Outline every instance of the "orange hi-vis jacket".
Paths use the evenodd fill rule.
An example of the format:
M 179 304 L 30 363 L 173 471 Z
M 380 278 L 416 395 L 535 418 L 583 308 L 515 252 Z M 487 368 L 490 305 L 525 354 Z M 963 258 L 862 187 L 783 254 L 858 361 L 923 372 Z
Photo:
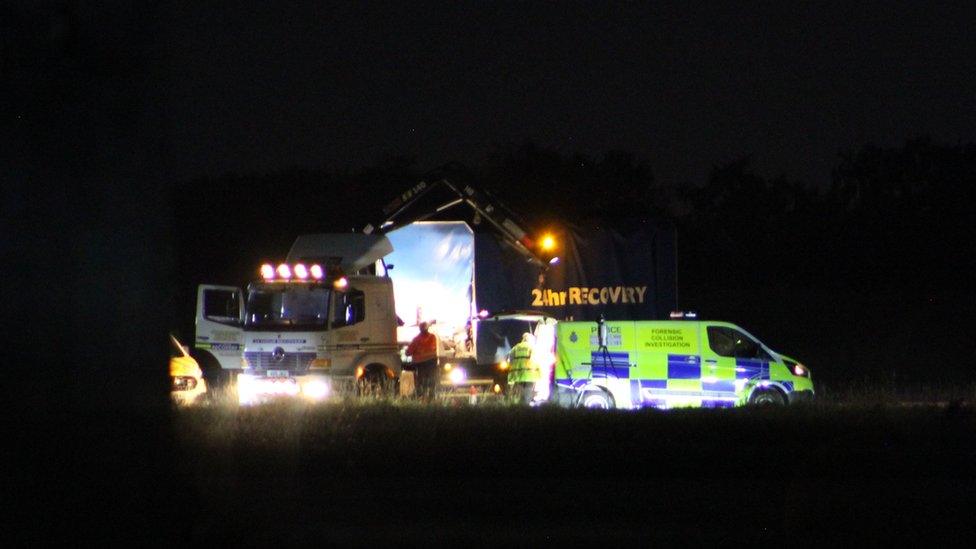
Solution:
M 429 331 L 426 335 L 422 333 L 414 338 L 406 350 L 406 354 L 412 357 L 413 364 L 437 358 L 437 337 Z

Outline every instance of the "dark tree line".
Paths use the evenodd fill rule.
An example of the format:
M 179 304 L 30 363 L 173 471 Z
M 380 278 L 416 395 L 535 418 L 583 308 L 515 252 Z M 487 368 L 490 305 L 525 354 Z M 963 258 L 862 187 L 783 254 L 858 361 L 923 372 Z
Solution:
M 821 378 L 837 384 L 853 377 L 921 381 L 971 381 L 974 373 L 954 357 L 976 347 L 967 326 L 974 318 L 973 266 L 971 232 L 976 174 L 976 146 L 948 145 L 917 138 L 892 149 L 869 146 L 841 154 L 829 182 L 818 186 L 755 173 L 748 156 L 713 168 L 704 184 L 673 184 L 657 180 L 649 163 L 632 154 L 616 151 L 597 157 L 564 154 L 529 144 L 498 152 L 467 175 L 482 188 L 490 190 L 539 229 L 591 218 L 622 227 L 635 223 L 670 223 L 677 228 L 679 306 L 696 309 L 704 316 L 741 323 L 776 348 L 810 362 Z M 380 207 L 424 176 L 408 158 L 397 158 L 359 171 L 297 170 L 257 176 L 232 176 L 188 182 L 179 187 L 178 218 L 184 213 L 190 222 L 178 225 L 185 304 L 192 302 L 192 285 L 216 276 L 240 284 L 258 261 L 280 257 L 300 232 L 357 230 L 378 218 Z

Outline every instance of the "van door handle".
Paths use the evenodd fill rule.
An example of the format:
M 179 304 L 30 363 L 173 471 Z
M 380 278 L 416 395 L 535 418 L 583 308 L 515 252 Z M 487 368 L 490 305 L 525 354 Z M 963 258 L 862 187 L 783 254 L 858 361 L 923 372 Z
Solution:
M 713 360 L 706 360 L 705 362 L 708 366 L 713 367 L 717 367 L 717 361 Z

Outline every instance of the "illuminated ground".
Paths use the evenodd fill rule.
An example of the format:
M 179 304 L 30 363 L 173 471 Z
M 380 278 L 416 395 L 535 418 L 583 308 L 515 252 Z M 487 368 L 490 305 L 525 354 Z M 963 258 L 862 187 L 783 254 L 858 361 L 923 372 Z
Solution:
M 849 533 L 918 536 L 936 526 L 973 534 L 974 524 L 956 509 L 972 509 L 976 424 L 971 410 L 819 409 L 759 411 L 614 414 L 504 408 L 427 408 L 404 406 L 346 404 L 313 408 L 282 406 L 236 412 L 225 408 L 187 412 L 179 417 L 185 449 L 210 519 L 194 525 L 202 538 L 225 531 L 228 519 L 247 538 L 304 540 L 309 534 L 342 541 L 384 539 L 394 533 L 419 542 L 441 539 L 480 544 L 490 540 L 561 539 L 620 540 L 645 537 L 676 541 L 769 540 L 801 534 L 810 538 L 839 539 Z M 281 512 L 249 513 L 253 501 Z M 234 464 L 227 475 L 209 475 L 224 464 Z
M 73 518 L 85 521 L 84 537 L 213 541 L 253 544 L 294 543 L 448 542 L 469 545 L 650 541 L 681 543 L 888 540 L 919 543 L 934 537 L 962 542 L 976 537 L 972 511 L 976 498 L 976 414 L 967 406 L 901 408 L 886 406 L 856 407 L 819 406 L 801 409 L 616 413 L 499 407 L 452 407 L 350 402 L 319 406 L 283 404 L 244 409 L 216 406 L 176 412 L 170 433 L 150 445 L 139 418 L 87 433 L 70 445 L 109 444 L 106 455 L 73 461 L 65 495 L 78 504 Z M 106 529 L 91 526 L 108 515 L 92 503 L 100 498 L 136 503 L 114 506 Z M 117 442 L 127 440 L 135 446 L 119 448 Z

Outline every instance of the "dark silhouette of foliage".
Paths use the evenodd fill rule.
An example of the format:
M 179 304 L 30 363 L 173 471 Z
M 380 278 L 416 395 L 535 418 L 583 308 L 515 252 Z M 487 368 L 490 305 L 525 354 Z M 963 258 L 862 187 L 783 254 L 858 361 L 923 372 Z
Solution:
M 588 220 L 606 224 L 670 223 L 677 227 L 679 305 L 700 311 L 704 317 L 726 319 L 748 327 L 769 344 L 811 363 L 821 381 L 840 383 L 854 375 L 921 381 L 931 377 L 933 364 L 952 364 L 958 351 L 976 347 L 967 325 L 974 319 L 972 227 L 976 165 L 976 146 L 941 144 L 916 138 L 899 147 L 868 146 L 841 154 L 829 183 L 811 187 L 783 176 L 766 177 L 753 170 L 749 156 L 715 167 L 701 186 L 659 183 L 647 161 L 627 152 L 611 151 L 600 157 L 562 153 L 529 143 L 497 151 L 482 165 L 466 169 L 473 182 L 491 192 L 538 230 Z M 411 158 L 393 158 L 358 171 L 296 170 L 260 175 L 232 175 L 188 182 L 179 187 L 179 244 L 185 318 L 192 318 L 193 285 L 205 281 L 243 283 L 260 261 L 281 258 L 297 233 L 358 230 L 376 220 L 383 205 L 424 176 Z M 937 376 L 972 379 L 971 368 L 939 370 Z

